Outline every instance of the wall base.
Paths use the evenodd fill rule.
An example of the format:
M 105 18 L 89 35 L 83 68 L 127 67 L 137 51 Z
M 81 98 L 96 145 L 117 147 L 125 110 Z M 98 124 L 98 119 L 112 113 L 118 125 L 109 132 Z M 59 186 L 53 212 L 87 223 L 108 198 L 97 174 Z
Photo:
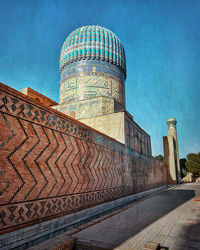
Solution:
M 125 197 L 96 206 L 77 212 L 54 219 L 21 229 L 2 235 L 0 235 L 0 248 L 3 250 L 14 249 L 12 248 L 19 249 L 26 249 L 32 246 L 40 243 L 79 226 L 92 220 L 100 217 L 110 213 L 128 205 L 129 204 L 137 201 L 143 199 L 143 198 L 161 191 L 165 190 L 169 186 L 165 185 L 160 187 L 152 189 L 139 193 Z

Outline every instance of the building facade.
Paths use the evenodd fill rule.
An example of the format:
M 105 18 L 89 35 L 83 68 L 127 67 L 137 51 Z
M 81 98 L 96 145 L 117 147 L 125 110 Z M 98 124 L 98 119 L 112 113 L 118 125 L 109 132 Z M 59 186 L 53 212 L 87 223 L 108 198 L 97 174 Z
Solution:
M 60 59 L 60 96 L 59 105 L 54 107 L 56 109 L 88 125 L 113 138 L 133 149 L 136 153 L 151 156 L 151 144 L 149 135 L 133 121 L 133 117 L 127 112 L 125 104 L 125 90 L 126 68 L 126 61 L 125 52 L 122 44 L 118 37 L 111 31 L 101 26 L 85 26 L 77 29 L 70 34 L 66 39 L 62 47 Z

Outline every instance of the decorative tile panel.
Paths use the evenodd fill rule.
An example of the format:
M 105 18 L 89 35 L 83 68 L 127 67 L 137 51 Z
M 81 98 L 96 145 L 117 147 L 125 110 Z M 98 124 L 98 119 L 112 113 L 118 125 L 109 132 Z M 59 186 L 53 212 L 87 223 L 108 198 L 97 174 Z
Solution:
M 67 76 L 66 78 L 62 78 L 62 81 L 60 87 L 60 104 L 66 103 L 70 103 L 75 101 L 82 100 L 90 99 L 96 97 L 109 97 L 114 99 L 120 103 L 125 108 L 125 92 L 124 85 L 119 79 L 108 74 L 96 72 L 85 72 L 83 73 L 78 73 L 71 76 Z

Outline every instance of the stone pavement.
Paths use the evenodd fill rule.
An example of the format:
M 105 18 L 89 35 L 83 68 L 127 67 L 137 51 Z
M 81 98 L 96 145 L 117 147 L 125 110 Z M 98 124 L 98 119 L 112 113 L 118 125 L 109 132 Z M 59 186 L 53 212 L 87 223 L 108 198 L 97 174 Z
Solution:
M 96 245 L 101 245 L 108 248 L 124 250 L 129 249 L 142 249 L 146 242 L 149 241 L 159 242 L 163 249 L 183 250 L 184 249 L 200 249 L 200 183 L 192 183 L 179 186 L 177 188 L 165 191 L 157 195 L 132 205 L 127 209 L 73 235 L 73 237 L 78 237 L 78 241 L 89 242 L 96 242 Z

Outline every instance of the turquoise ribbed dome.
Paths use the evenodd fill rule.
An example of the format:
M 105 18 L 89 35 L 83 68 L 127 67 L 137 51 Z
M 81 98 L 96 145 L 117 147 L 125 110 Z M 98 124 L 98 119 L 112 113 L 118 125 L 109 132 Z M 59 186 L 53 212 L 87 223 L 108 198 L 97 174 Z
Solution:
M 126 65 L 125 52 L 121 42 L 115 34 L 111 31 L 103 27 L 91 25 L 89 26 L 84 26 L 73 31 L 66 39 L 62 47 L 60 59 L 60 73 L 65 66 L 77 61 L 84 60 L 99 60 L 107 62 L 117 66 L 124 71 L 126 75 Z

